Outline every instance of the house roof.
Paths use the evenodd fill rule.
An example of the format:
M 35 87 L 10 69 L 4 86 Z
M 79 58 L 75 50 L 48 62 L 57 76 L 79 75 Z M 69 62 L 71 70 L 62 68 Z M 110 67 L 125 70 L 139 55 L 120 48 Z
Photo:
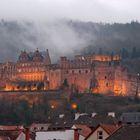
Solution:
M 107 132 L 109 136 L 110 135 L 121 127 L 122 126 L 115 125 L 103 124 L 99 124 L 86 138 L 85 140 L 87 140 L 96 130 L 100 127 L 104 129 L 105 132 L 106 130 L 106 134 Z
M 115 117 L 104 115 L 106 116 L 102 115 L 96 115 L 93 117 L 93 121 L 92 124 L 95 128 L 98 124 L 112 124 L 113 125 L 117 123 L 117 119 Z
M 140 126 L 138 125 L 125 125 L 127 126 L 123 126 L 121 127 L 106 139 L 107 140 L 140 140 Z
M 76 127 L 74 128 L 79 129 L 80 129 L 79 134 L 83 136 L 83 137 L 87 137 L 92 131 L 88 126 L 79 124 L 75 124 L 72 128 Z
M 23 129 L 23 126 L 16 126 L 12 125 L 14 126 L 10 125 L 12 126 L 4 125 L 0 125 L 0 130 L 14 130 Z
M 117 124 L 118 120 L 114 117 L 105 115 L 96 115 L 93 117 L 92 117 L 89 115 L 82 115 L 84 116 L 80 116 L 75 122 L 75 123 L 80 124 L 88 125 L 89 126 L 96 127 L 100 124 Z
M 10 140 L 10 138 L 6 136 L 0 136 L 0 140 Z
M 73 122 L 76 124 L 80 124 L 85 125 L 92 126 L 92 121 L 94 120 L 89 116 L 91 115 L 82 115 L 81 117 L 80 115 L 78 119 Z
M 43 124 L 39 123 L 34 123 L 29 127 L 40 127 L 44 126 L 45 127 L 49 127 L 51 125 L 48 123 L 44 124 L 43 122 Z
M 69 128 L 69 129 L 73 126 L 73 122 L 71 121 L 55 121 L 57 122 L 53 123 L 49 126 L 49 130 L 63 129 L 65 129 Z
M 100 125 L 109 135 L 113 133 L 115 131 L 121 127 L 117 125 L 112 125 L 104 124 L 100 124 Z
M 120 118 L 120 119 L 122 122 L 131 123 L 140 123 L 140 112 L 125 112 L 127 113 L 123 113 Z
M 7 137 L 11 139 L 9 140 L 16 140 L 17 138 L 22 132 L 21 130 L 0 130 L 0 137 Z

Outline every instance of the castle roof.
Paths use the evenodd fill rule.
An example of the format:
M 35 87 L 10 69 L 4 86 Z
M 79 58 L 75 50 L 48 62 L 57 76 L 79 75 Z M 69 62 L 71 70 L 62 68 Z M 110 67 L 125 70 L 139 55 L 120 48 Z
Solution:
M 50 58 L 48 48 L 45 52 L 41 52 L 37 49 L 35 52 L 31 52 L 27 53 L 25 50 L 20 52 L 22 53 L 19 55 L 18 63 L 19 62 L 30 62 L 28 61 L 42 62 L 44 61 L 45 64 L 51 64 L 51 59 Z
M 27 52 L 25 50 L 20 52 L 22 53 L 19 55 L 19 59 L 17 59 L 21 62 L 25 62 L 30 60 L 30 58 Z
M 32 57 L 33 61 L 42 61 L 43 60 L 43 56 L 42 56 L 41 52 L 39 52 L 38 48 L 33 54 L 33 59 Z

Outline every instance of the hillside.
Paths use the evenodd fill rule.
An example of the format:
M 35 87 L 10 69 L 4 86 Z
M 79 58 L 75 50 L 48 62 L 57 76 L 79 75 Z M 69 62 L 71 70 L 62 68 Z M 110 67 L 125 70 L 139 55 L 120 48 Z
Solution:
M 38 92 L 35 96 L 35 93 L 26 92 L 26 94 L 13 92 L 14 93 L 6 93 L 8 94 L 2 93 L 0 95 L 0 116 L 1 124 L 30 124 L 33 122 L 37 122 L 41 123 L 49 122 L 48 117 L 53 117 L 52 122 L 56 121 L 55 120 L 55 116 L 57 116 L 64 113 L 65 115 L 70 117 L 72 118 L 74 117 L 74 113 L 79 112 L 84 113 L 88 113 L 90 114 L 95 112 L 103 115 L 113 111 L 118 116 L 123 112 L 133 112 L 140 111 L 140 102 L 128 97 L 119 97 L 107 96 L 90 94 L 86 93 L 82 95 L 80 94 L 76 94 L 69 100 L 67 100 L 64 96 L 63 98 L 59 92 L 59 94 L 55 93 L 50 93 L 44 94 L 45 93 L 40 93 Z M 73 104 L 77 104 L 77 108 L 73 108 L 72 106 Z

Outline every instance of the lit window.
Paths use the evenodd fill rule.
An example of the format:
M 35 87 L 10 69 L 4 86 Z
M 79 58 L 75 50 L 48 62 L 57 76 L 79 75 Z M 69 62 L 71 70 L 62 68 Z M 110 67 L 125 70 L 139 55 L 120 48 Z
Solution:
M 20 72 L 21 72 L 21 69 L 17 70 Z

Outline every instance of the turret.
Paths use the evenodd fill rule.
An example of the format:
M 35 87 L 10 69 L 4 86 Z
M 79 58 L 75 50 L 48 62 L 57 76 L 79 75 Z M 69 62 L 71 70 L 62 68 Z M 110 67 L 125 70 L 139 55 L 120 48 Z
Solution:
M 51 61 L 48 49 L 47 49 L 44 56 L 44 63 L 47 65 L 51 64 Z
M 38 49 L 34 52 L 33 57 L 33 61 L 42 61 L 43 60 L 43 56 L 42 55 L 39 51 Z
M 27 52 L 25 50 L 20 52 L 22 53 L 19 55 L 19 57 L 18 61 L 21 62 L 26 62 L 30 60 L 30 58 Z

